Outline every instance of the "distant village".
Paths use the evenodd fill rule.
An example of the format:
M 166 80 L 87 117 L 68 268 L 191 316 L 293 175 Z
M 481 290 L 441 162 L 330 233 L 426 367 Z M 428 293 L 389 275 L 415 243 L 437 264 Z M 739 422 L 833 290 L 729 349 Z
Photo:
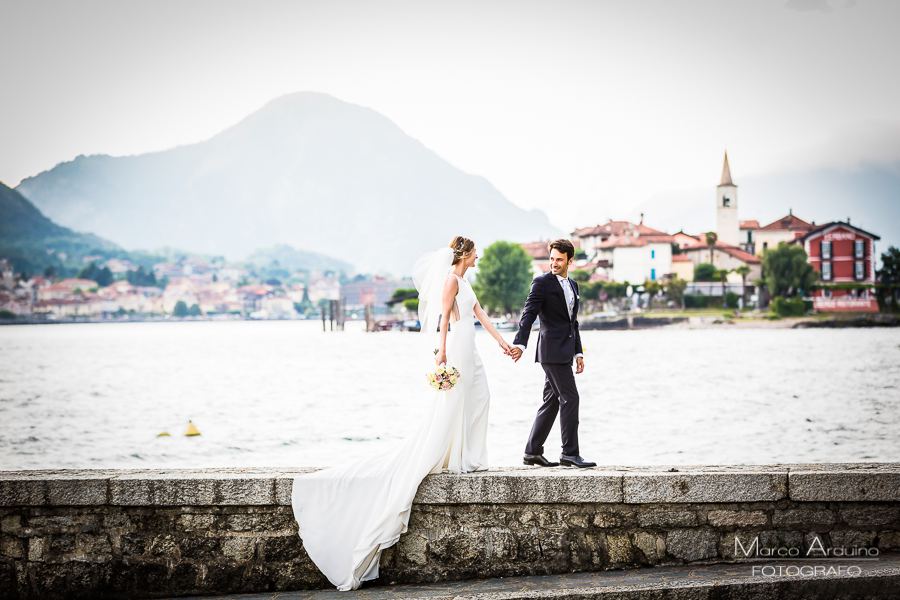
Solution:
M 667 282 L 677 278 L 686 281 L 685 294 L 713 297 L 734 293 L 741 306 L 765 307 L 768 299 L 757 283 L 762 279 L 762 257 L 770 249 L 776 249 L 781 242 L 802 247 L 819 280 L 815 290 L 804 290 L 812 300 L 814 309 L 823 312 L 878 312 L 878 306 L 874 295 L 875 271 L 875 243 L 881 237 L 851 224 L 849 220 L 819 224 L 805 221 L 788 209 L 783 217 L 762 226 L 757 220 L 740 219 L 738 215 L 738 187 L 733 181 L 726 152 L 720 184 L 716 188 L 717 231 L 713 232 L 669 234 L 639 223 L 611 220 L 604 224 L 577 229 L 569 235 L 581 257 L 575 264 L 575 268 L 589 273 L 589 282 L 630 282 L 636 290 L 646 282 Z M 547 240 L 524 244 L 526 251 L 532 256 L 535 275 L 549 271 Z M 725 280 L 697 276 L 700 265 L 712 265 L 709 273 L 719 273 Z
M 822 312 L 879 311 L 872 288 L 875 281 L 875 243 L 880 237 L 847 222 L 809 223 L 788 210 L 783 217 L 765 225 L 738 216 L 738 187 L 733 181 L 726 153 L 720 182 L 716 188 L 717 231 L 713 232 L 668 234 L 639 222 L 615 221 L 577 229 L 569 235 L 579 252 L 573 270 L 586 275 L 588 283 L 615 282 L 631 285 L 639 307 L 644 285 L 682 280 L 687 295 L 721 298 L 732 293 L 740 306 L 765 307 L 768 300 L 757 282 L 762 279 L 762 256 L 782 242 L 802 246 L 821 284 L 808 292 L 815 309 Z M 332 313 L 339 306 L 342 320 L 384 311 L 405 312 L 405 319 L 416 316 L 397 302 L 396 292 L 408 292 L 412 282 L 365 276 L 350 279 L 333 271 L 308 271 L 296 273 L 287 280 L 252 278 L 248 270 L 219 259 L 184 258 L 176 263 L 157 263 L 149 271 L 125 259 L 85 256 L 81 277 L 58 279 L 51 273 L 17 278 L 9 261 L 0 258 L 0 317 L 46 321 L 189 318 L 244 319 L 325 319 L 326 306 Z M 520 244 L 531 257 L 534 276 L 549 271 L 548 240 Z M 698 277 L 704 265 L 718 277 Z
M 16 279 L 10 261 L 0 259 L 0 308 L 6 315 L 47 321 L 110 320 L 132 317 L 165 319 L 170 317 L 187 318 L 198 317 L 224 319 L 288 319 L 321 318 L 331 302 L 344 299 L 342 309 L 352 314 L 364 310 L 367 303 L 384 306 L 395 290 L 411 283 L 364 276 L 349 280 L 334 271 L 313 271 L 297 272 L 288 283 L 273 279 L 252 281 L 249 270 L 220 261 L 209 262 L 194 258 L 186 258 L 176 263 L 156 263 L 149 272 L 127 260 L 115 259 L 101 261 L 101 257 L 87 256 L 82 274 L 89 273 L 94 277 L 55 279 L 45 274 Z

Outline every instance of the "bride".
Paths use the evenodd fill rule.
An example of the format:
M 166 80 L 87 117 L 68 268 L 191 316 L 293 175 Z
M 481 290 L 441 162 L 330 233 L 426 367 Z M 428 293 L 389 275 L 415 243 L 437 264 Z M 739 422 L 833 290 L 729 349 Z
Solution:
M 461 375 L 456 385 L 448 391 L 427 391 L 423 381 L 423 395 L 428 394 L 428 406 L 418 428 L 395 447 L 353 463 L 312 473 L 295 478 L 292 491 L 292 505 L 306 553 L 339 591 L 357 589 L 361 582 L 377 578 L 381 551 L 395 544 L 407 528 L 412 502 L 421 481 L 427 474 L 445 472 L 462 473 L 488 469 L 486 439 L 488 422 L 489 392 L 483 365 L 474 343 L 474 316 L 507 353 L 511 348 L 493 326 L 464 275 L 478 257 L 472 240 L 456 235 L 447 247 L 425 255 L 414 266 L 413 277 L 419 296 L 419 317 L 423 334 L 432 335 L 439 326 L 439 347 L 434 361 L 458 368 Z

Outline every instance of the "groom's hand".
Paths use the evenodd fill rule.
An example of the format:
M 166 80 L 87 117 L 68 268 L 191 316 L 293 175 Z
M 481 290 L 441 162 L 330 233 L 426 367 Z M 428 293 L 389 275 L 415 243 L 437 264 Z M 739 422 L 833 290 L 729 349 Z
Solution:
M 584 364 L 583 359 L 582 357 L 578 357 L 577 359 L 576 357 L 576 374 L 579 374 L 583 372 L 584 368 Z
M 509 350 L 509 355 L 513 358 L 514 362 L 517 362 L 522 355 L 522 351 L 519 347 L 514 347 Z

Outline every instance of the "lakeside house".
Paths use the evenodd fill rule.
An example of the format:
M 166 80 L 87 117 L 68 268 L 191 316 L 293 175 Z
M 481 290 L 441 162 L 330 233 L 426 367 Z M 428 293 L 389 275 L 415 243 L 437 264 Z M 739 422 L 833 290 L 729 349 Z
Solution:
M 832 222 L 815 228 L 794 239 L 791 243 L 803 246 L 809 257 L 809 261 L 820 277 L 821 284 L 811 292 L 815 309 L 825 312 L 878 312 L 878 305 L 874 295 L 875 273 L 875 243 L 881 237 L 845 222 Z

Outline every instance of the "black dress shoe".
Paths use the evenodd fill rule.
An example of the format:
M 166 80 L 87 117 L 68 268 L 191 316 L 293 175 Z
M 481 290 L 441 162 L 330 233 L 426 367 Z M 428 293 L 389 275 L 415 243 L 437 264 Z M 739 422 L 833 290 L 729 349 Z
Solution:
M 561 455 L 560 460 L 560 465 L 581 468 L 586 468 L 595 467 L 597 463 L 585 461 L 581 456 L 573 456 Z
M 535 455 L 525 454 L 523 461 L 525 465 L 529 465 L 547 467 L 552 467 L 559 466 L 560 463 L 548 461 L 543 455 Z

